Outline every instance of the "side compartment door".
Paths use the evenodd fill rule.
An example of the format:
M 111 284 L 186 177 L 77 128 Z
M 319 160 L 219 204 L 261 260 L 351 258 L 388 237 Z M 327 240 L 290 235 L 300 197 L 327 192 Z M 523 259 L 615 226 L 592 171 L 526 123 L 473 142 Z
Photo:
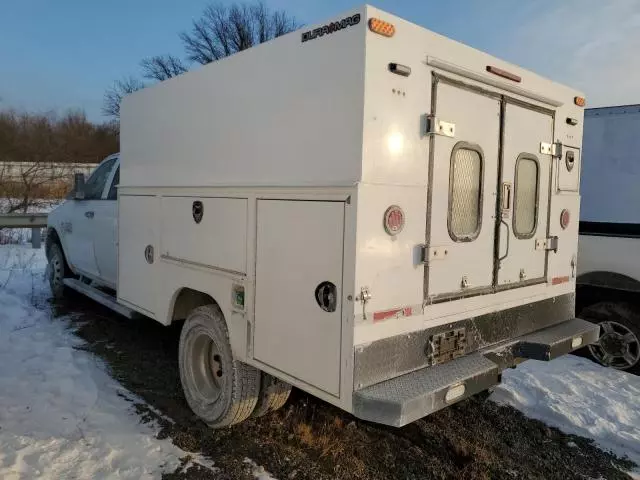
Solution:
M 255 359 L 335 396 L 339 396 L 341 351 L 341 298 L 343 265 L 344 203 L 327 201 L 302 201 L 258 200 L 257 213 L 256 287 L 255 306 L 254 351 Z
M 444 79 L 436 77 L 434 91 L 436 124 L 432 129 L 432 157 L 430 161 L 431 175 L 427 221 L 428 226 L 425 279 L 427 299 L 434 300 L 457 297 L 492 288 L 494 267 L 496 200 L 500 131 L 501 99 L 492 97 L 461 86 L 447 83 Z
M 551 152 L 541 154 L 541 143 L 550 145 L 553 140 L 553 117 L 551 113 L 545 113 L 534 108 L 511 103 L 507 99 L 505 108 L 501 184 L 501 209 L 499 261 L 497 288 L 519 287 L 546 281 L 546 267 L 547 251 L 542 248 L 536 248 L 536 240 L 545 240 L 548 233 L 550 175 L 552 160 Z

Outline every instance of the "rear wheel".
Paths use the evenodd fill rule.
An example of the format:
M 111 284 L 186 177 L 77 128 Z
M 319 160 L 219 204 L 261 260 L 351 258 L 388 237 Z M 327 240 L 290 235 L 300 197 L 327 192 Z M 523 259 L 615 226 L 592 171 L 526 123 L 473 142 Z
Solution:
M 291 392 L 291 385 L 263 372 L 261 375 L 261 387 L 258 402 L 252 414 L 255 417 L 259 417 L 283 407 L 288 399 Z
M 50 246 L 49 253 L 48 278 L 51 291 L 54 298 L 59 299 L 63 297 L 65 292 L 65 287 L 63 282 L 66 275 L 66 268 L 64 255 L 60 246 L 58 243 L 54 243 Z
M 637 371 L 640 367 L 640 314 L 638 308 L 630 304 L 610 302 L 601 302 L 585 308 L 581 313 L 581 318 L 599 324 L 601 328 L 600 337 L 597 343 L 588 346 L 589 351 L 592 357 L 602 365 L 622 370 L 630 370 Z
M 207 305 L 193 310 L 186 319 L 182 329 L 179 347 L 179 364 L 181 381 L 187 402 L 195 414 L 212 427 L 217 428 L 228 426 L 243 421 L 251 415 L 258 400 L 260 381 L 260 371 L 235 359 L 231 351 L 225 319 L 218 305 Z

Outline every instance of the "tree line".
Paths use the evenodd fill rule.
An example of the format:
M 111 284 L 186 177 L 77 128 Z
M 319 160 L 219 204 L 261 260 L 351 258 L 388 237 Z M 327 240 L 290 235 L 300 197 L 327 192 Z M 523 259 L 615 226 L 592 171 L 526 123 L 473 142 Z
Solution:
M 0 112 L 0 213 L 23 212 L 47 199 L 63 197 L 68 190 L 73 176 L 73 163 L 98 163 L 108 155 L 119 151 L 118 125 L 114 122 L 98 124 L 89 121 L 84 113 L 71 111 L 61 115 L 54 113 L 30 113 L 5 110 Z
M 207 6 L 200 17 L 193 21 L 190 29 L 179 34 L 184 51 L 184 59 L 168 54 L 157 55 L 143 59 L 140 63 L 142 79 L 132 76 L 118 80 L 105 92 L 102 110 L 103 114 L 115 120 L 119 120 L 121 100 L 124 96 L 145 87 L 148 82 L 154 83 L 174 77 L 188 71 L 192 65 L 204 65 L 293 31 L 300 26 L 294 18 L 282 10 L 271 10 L 261 1 L 252 4 L 236 3 L 229 6 L 217 3 Z

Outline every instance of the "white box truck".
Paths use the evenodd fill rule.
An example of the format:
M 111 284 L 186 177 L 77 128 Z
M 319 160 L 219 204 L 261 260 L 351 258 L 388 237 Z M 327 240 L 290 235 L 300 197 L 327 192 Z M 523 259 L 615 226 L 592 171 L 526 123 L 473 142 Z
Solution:
M 601 325 L 601 336 L 598 342 L 589 347 L 591 355 L 602 364 L 623 370 L 640 371 L 640 139 L 640 104 L 586 109 L 585 114 L 584 143 L 582 177 L 583 193 L 580 220 L 577 290 L 577 300 L 580 316 Z
M 70 286 L 128 315 L 139 313 L 166 325 L 183 320 L 179 357 L 182 384 L 189 407 L 207 423 L 217 428 L 281 407 L 293 385 L 364 419 L 399 427 L 499 383 L 501 371 L 523 358 L 548 360 L 597 340 L 599 327 L 574 317 L 574 309 L 583 101 L 580 93 L 374 8 L 366 5 L 127 96 L 121 108 L 121 153 L 106 160 L 71 199 L 51 214 L 47 247 L 52 288 L 58 295 Z

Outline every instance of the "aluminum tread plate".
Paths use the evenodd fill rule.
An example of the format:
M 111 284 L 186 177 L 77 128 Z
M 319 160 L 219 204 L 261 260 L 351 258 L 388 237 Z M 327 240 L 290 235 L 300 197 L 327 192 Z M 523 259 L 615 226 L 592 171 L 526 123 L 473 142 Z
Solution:
M 568 353 L 576 348 L 572 346 L 572 339 L 578 336 L 582 337 L 582 343 L 578 346 L 585 346 L 598 340 L 600 327 L 593 323 L 577 318 L 575 318 L 554 326 L 546 328 L 528 335 L 520 339 L 514 350 L 516 355 L 526 358 L 541 360 L 550 360 L 564 354 Z
M 354 393 L 354 414 L 361 418 L 399 427 L 407 424 L 444 407 L 448 404 L 470 396 L 498 383 L 499 369 L 495 363 L 480 354 L 471 354 L 441 365 L 421 369 L 371 386 Z M 446 402 L 445 395 L 450 386 L 458 384 L 465 382 L 465 394 L 451 402 Z

